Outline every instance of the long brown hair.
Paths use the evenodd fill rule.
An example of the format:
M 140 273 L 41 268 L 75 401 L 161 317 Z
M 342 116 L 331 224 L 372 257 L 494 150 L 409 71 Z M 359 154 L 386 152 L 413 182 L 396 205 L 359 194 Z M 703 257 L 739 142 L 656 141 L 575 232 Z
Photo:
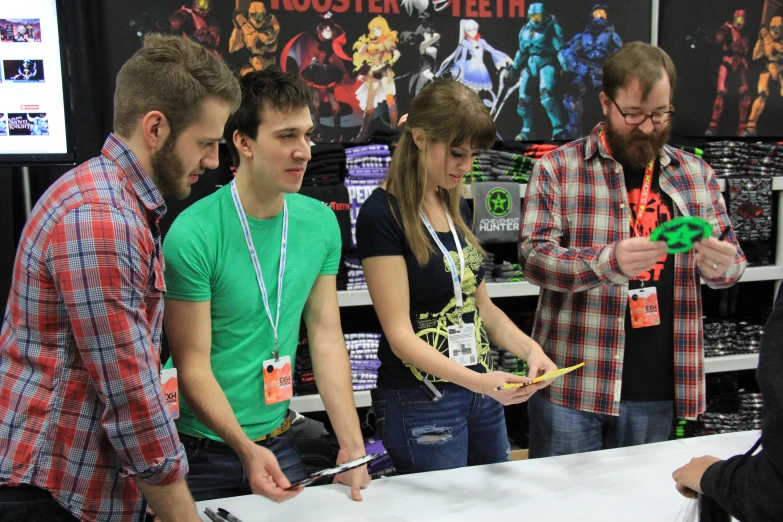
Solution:
M 405 236 L 412 252 L 421 266 L 426 266 L 434 251 L 427 233 L 419 214 L 424 200 L 427 176 L 424 162 L 419 159 L 427 153 L 426 147 L 422 152 L 414 142 L 412 132 L 415 128 L 423 130 L 427 144 L 444 143 L 453 148 L 469 142 L 473 149 L 489 149 L 495 143 L 496 127 L 488 110 L 475 92 L 455 80 L 437 80 L 427 86 L 414 98 L 409 107 L 407 122 L 392 159 L 386 181 L 386 189 L 398 202 Z M 467 241 L 484 253 L 477 239 L 465 222 L 460 211 L 460 201 L 464 188 L 459 185 L 449 191 L 438 187 L 438 192 L 445 209 L 451 217 L 457 230 Z

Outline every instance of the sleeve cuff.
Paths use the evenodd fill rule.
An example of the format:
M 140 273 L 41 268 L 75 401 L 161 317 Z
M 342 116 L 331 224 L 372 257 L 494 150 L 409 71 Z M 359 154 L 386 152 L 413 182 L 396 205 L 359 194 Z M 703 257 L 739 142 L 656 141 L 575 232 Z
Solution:
M 726 462 L 722 460 L 713 464 L 706 469 L 701 479 L 700 484 L 703 494 L 711 498 L 716 498 L 719 492 L 718 493 L 716 485 L 722 466 Z
M 618 242 L 617 242 L 604 246 L 599 258 L 599 266 L 598 275 L 604 278 L 614 284 L 621 285 L 627 283 L 630 278 L 624 274 L 620 268 L 615 253 Z
M 137 474 L 140 479 L 147 483 L 163 485 L 171 484 L 185 477 L 189 471 L 189 467 L 186 454 L 181 443 L 179 443 L 175 455 L 161 458 L 153 460 L 152 465 L 142 464 L 145 468 L 139 471 L 126 466 L 120 467 L 120 475 L 124 477 L 131 477 Z

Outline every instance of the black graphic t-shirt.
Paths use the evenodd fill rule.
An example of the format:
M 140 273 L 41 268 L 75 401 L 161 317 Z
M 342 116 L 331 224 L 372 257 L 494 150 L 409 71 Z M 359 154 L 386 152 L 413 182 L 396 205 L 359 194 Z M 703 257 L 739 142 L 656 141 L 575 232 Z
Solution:
M 621 400 L 649 401 L 670 400 L 674 399 L 674 347 L 673 334 L 674 254 L 665 254 L 647 274 L 645 287 L 654 286 L 657 291 L 660 325 L 633 329 L 630 318 L 630 306 L 626 312 L 625 325 L 626 340 L 622 380 Z M 647 198 L 644 216 L 641 220 L 640 234 L 648 238 L 657 226 L 673 218 L 673 202 L 659 187 L 659 166 L 656 162 L 651 189 Z M 636 218 L 645 169 L 634 169 L 623 166 L 630 209 L 628 224 L 630 228 L 630 217 Z M 629 290 L 641 288 L 641 281 L 633 278 L 629 283 Z
M 456 305 L 450 267 L 434 240 L 430 237 L 434 252 L 428 264 L 422 268 L 409 248 L 404 232 L 396 199 L 382 188 L 377 188 L 364 203 L 357 218 L 357 255 L 360 260 L 378 256 L 403 256 L 407 266 L 411 324 L 416 334 L 448 357 L 447 327 L 453 324 Z M 466 266 L 462 282 L 463 302 L 463 322 L 476 324 L 477 364 L 468 367 L 479 372 L 485 372 L 491 369 L 488 338 L 476 308 L 474 293 L 484 278 L 483 256 L 475 247 L 460 239 Z M 422 378 L 426 377 L 435 383 L 443 380 L 403 363 L 392 351 L 385 333 L 381 339 L 379 349 L 380 368 L 378 378 L 378 387 L 395 389 L 418 387 Z M 452 232 L 438 232 L 438 238 L 448 251 L 459 271 L 459 258 Z M 461 206 L 462 217 L 470 224 L 471 218 L 467 202 L 463 200 Z

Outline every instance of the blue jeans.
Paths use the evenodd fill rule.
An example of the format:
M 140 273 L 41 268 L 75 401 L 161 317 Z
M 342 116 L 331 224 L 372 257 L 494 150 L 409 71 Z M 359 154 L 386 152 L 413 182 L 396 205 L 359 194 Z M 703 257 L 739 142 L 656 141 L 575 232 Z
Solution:
M 48 522 L 78 522 L 78 519 L 59 504 L 48 491 L 34 486 L 22 485 L 18 486 L 0 486 L 0 520 L 7 521 L 37 521 L 42 520 Z
M 484 397 L 454 384 L 438 385 L 442 390 L 442 397 L 434 402 L 421 388 L 405 389 L 376 389 L 372 391 L 372 403 L 376 416 L 377 433 L 381 437 L 398 473 L 403 474 L 456 468 L 465 466 L 505 462 L 509 460 L 510 447 L 508 441 L 503 406 L 492 398 Z
M 179 434 L 187 455 L 189 466 L 187 482 L 195 501 L 252 494 L 244 465 L 234 451 L 226 444 L 205 438 L 198 438 L 183 434 Z M 289 428 L 286 432 L 276 437 L 255 443 L 267 448 L 275 455 L 284 474 L 291 482 L 305 478 L 307 474 L 297 447 L 293 429 Z
M 536 393 L 528 402 L 528 410 L 530 421 L 530 437 L 529 458 L 538 458 L 631 446 L 668 440 L 673 422 L 673 401 L 622 401 L 620 405 L 620 415 L 616 416 L 587 412 L 555 404 Z

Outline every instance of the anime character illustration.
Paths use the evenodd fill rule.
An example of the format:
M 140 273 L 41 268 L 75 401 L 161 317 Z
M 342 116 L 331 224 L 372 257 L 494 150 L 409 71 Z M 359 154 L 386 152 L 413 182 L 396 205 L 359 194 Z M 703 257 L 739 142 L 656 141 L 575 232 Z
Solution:
M 16 34 L 14 36 L 13 41 L 18 43 L 23 42 L 28 42 L 32 40 L 28 34 L 28 28 L 24 25 L 20 25 L 17 30 Z
M 276 63 L 276 58 L 274 54 L 277 50 L 278 38 L 280 30 L 280 25 L 275 15 L 267 12 L 264 2 L 253 1 L 250 5 L 246 14 L 235 9 L 232 19 L 234 27 L 228 43 L 229 53 L 235 53 L 245 48 L 250 54 L 247 64 L 242 67 L 240 71 L 241 76 L 253 71 L 266 69 Z
M 47 136 L 49 135 L 48 126 L 48 117 L 45 115 L 31 117 L 29 113 L 27 116 L 28 121 L 31 123 L 31 127 L 30 134 L 34 136 L 40 136 L 44 135 Z
M 23 60 L 21 64 L 17 70 L 17 74 L 8 78 L 8 80 L 21 81 L 30 81 L 35 80 L 38 73 L 37 66 L 35 61 L 27 60 Z
M 430 0 L 401 0 L 400 4 L 406 11 L 409 15 L 413 15 L 414 9 L 421 13 L 425 13 L 430 5 Z M 434 11 L 439 12 L 448 8 L 451 4 L 451 0 L 432 0 L 432 6 Z
M 379 103 L 386 102 L 389 112 L 390 125 L 393 130 L 397 127 L 398 109 L 395 97 L 396 93 L 393 66 L 399 59 L 401 54 L 397 47 L 398 40 L 397 31 L 390 30 L 388 23 L 383 16 L 375 16 L 368 25 L 369 33 L 360 37 L 353 46 L 354 52 L 353 58 L 354 70 L 364 74 L 363 84 L 356 90 L 356 96 L 361 108 L 365 113 L 361 129 L 354 141 L 367 141 L 371 124 L 375 110 Z
M 176 11 L 172 13 L 164 20 L 157 22 L 156 29 L 161 32 L 180 36 L 191 39 L 199 43 L 218 57 L 222 57 L 218 48 L 221 40 L 220 27 L 213 15 L 213 0 L 193 0 L 191 7 L 182 6 Z
M 747 75 L 749 64 L 750 43 L 748 37 L 745 33 L 746 23 L 746 10 L 739 9 L 734 12 L 732 21 L 726 21 L 715 33 L 714 43 L 721 47 L 722 57 L 718 70 L 717 87 L 717 92 L 709 125 L 705 132 L 705 136 L 713 136 L 717 134 L 724 106 L 724 100 L 727 93 L 727 85 L 734 77 L 739 80 L 738 92 L 740 99 L 738 108 L 739 112 L 739 121 L 737 135 L 741 136 L 745 134 L 752 98 L 748 84 Z
M 562 53 L 565 71 L 574 74 L 569 90 L 564 96 L 563 104 L 568 118 L 566 129 L 569 138 L 575 139 L 582 136 L 582 118 L 584 110 L 583 100 L 588 90 L 594 91 L 602 89 L 603 69 L 603 64 L 608 56 L 617 50 L 623 45 L 620 37 L 615 31 L 613 26 L 607 22 L 607 5 L 595 4 L 591 10 L 590 15 L 590 20 L 584 31 L 575 35 L 568 43 Z
M 357 85 L 348 94 L 348 89 L 357 83 L 349 76 L 345 63 L 352 60 L 345 52 L 343 48 L 347 41 L 344 29 L 336 23 L 330 11 L 322 15 L 314 33 L 306 32 L 300 33 L 290 40 L 281 53 L 281 69 L 286 72 L 289 57 L 297 63 L 301 78 L 313 88 L 313 95 L 315 124 L 314 141 L 324 141 L 324 129 L 321 123 L 321 102 L 326 101 L 331 111 L 329 115 L 334 132 L 333 141 L 341 141 L 342 113 L 341 101 L 338 97 L 342 98 L 343 104 L 349 105 L 348 99 L 353 98 L 358 112 L 358 103 L 352 95 Z
M 748 136 L 755 136 L 757 132 L 757 123 L 765 108 L 766 102 L 770 92 L 769 85 L 770 80 L 778 82 L 781 86 L 781 96 L 783 96 L 783 19 L 780 15 L 772 16 L 767 24 L 768 15 L 770 4 L 765 2 L 762 28 L 759 33 L 759 37 L 753 51 L 752 57 L 754 61 L 765 57 L 767 62 L 764 71 L 760 74 L 758 82 L 758 93 L 752 105 L 751 111 L 744 134 Z
M 0 113 L 0 136 L 7 136 L 8 134 L 7 125 L 7 121 L 4 113 Z
M 435 76 L 455 79 L 480 94 L 484 90 L 491 97 L 483 102 L 490 107 L 494 107 L 498 99 L 497 93 L 493 89 L 493 81 L 488 69 L 484 62 L 484 53 L 488 52 L 492 58 L 495 67 L 502 75 L 513 63 L 510 57 L 503 52 L 494 48 L 483 39 L 478 32 L 479 24 L 471 19 L 462 19 L 460 23 L 459 42 L 454 52 L 445 59 Z
M 546 15 L 543 3 L 531 3 L 528 10 L 528 21 L 519 32 L 519 48 L 515 56 L 513 67 L 515 71 L 520 71 L 518 113 L 523 121 L 522 129 L 515 139 L 520 142 L 528 140 L 534 124 L 532 98 L 528 91 L 532 81 L 538 80 L 540 101 L 550 120 L 552 127 L 552 139 L 563 139 L 567 137 L 562 113 L 563 107 L 553 96 L 558 76 L 558 67 L 567 70 L 563 53 L 563 36 L 562 29 L 553 15 Z
M 419 17 L 421 22 L 415 31 L 407 31 L 400 33 L 400 44 L 412 49 L 419 57 L 411 72 L 398 76 L 398 80 L 404 76 L 408 76 L 408 92 L 411 100 L 426 85 L 431 82 L 434 78 L 437 67 L 437 56 L 441 35 L 436 32 L 428 13 L 422 13 Z

